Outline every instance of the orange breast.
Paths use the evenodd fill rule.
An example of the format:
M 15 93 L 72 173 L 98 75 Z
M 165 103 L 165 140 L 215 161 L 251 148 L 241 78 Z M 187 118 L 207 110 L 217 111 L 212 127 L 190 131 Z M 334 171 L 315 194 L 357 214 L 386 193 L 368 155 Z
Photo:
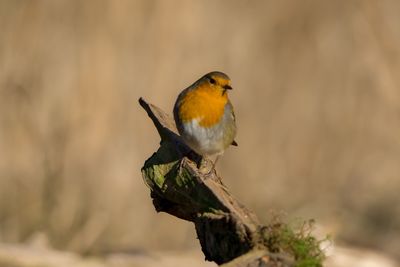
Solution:
M 224 94 L 219 90 L 205 86 L 201 86 L 195 90 L 188 91 L 181 101 L 179 112 L 180 117 L 183 123 L 188 122 L 194 119 L 199 119 L 199 125 L 205 127 L 211 127 L 218 123 L 221 119 L 224 114 L 224 109 L 227 102 L 228 101 L 227 94 Z

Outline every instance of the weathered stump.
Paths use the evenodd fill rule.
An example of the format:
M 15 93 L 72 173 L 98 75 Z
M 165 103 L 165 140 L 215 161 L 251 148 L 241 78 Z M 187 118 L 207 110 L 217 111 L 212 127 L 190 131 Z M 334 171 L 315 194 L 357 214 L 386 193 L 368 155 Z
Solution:
M 238 202 L 223 184 L 220 177 L 214 172 L 203 174 L 197 167 L 198 156 L 185 145 L 178 134 L 173 119 L 167 114 L 155 106 L 146 102 L 141 98 L 138 103 L 145 109 L 155 125 L 161 138 L 160 148 L 145 163 L 142 169 L 142 175 L 146 184 L 150 188 L 154 206 L 157 212 L 166 212 L 177 217 L 194 223 L 201 246 L 206 259 L 227 267 L 232 266 L 292 266 L 294 261 L 290 255 L 270 253 L 264 244 L 264 233 L 265 229 L 259 222 L 255 214 Z M 206 159 L 206 164 L 211 165 L 210 161 Z

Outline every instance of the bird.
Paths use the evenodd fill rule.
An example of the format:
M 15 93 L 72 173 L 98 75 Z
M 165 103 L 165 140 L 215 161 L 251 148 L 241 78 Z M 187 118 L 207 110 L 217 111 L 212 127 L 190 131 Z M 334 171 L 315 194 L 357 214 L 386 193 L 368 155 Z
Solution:
M 178 96 L 175 103 L 173 111 L 175 121 L 177 129 L 185 144 L 195 152 L 202 157 L 199 166 L 205 157 L 215 157 L 211 171 L 215 169 L 215 165 L 219 158 L 230 145 L 237 146 L 235 139 L 237 130 L 236 125 L 236 121 L 233 106 L 228 97 L 228 91 L 232 91 L 231 80 L 227 74 L 219 71 L 213 71 L 203 76 L 181 92 Z

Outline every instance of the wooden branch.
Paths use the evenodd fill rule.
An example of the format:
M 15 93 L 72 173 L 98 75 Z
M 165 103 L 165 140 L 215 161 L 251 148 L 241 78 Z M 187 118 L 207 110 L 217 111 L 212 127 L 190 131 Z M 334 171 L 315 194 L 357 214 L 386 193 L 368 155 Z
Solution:
M 173 119 L 159 108 L 140 98 L 139 103 L 146 111 L 156 127 L 161 138 L 160 148 L 145 163 L 142 169 L 142 175 L 145 182 L 150 188 L 154 206 L 157 212 L 166 212 L 177 217 L 194 223 L 206 260 L 213 261 L 226 267 L 239 266 L 291 266 L 293 260 L 269 252 L 263 243 L 262 227 L 254 213 L 250 211 L 236 200 L 225 186 L 215 171 L 205 175 L 197 167 L 196 162 L 199 156 L 189 149 L 181 139 L 177 132 Z M 205 159 L 207 165 L 213 164 L 209 160 Z

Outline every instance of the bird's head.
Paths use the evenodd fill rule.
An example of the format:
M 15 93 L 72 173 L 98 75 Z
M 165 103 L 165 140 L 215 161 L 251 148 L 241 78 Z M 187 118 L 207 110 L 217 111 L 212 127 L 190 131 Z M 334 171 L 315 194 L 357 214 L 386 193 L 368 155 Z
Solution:
M 219 93 L 224 96 L 227 92 L 227 90 L 232 90 L 230 78 L 224 73 L 216 71 L 207 74 L 200 78 L 199 82 L 199 86 L 204 87 L 208 87 L 209 89 Z

